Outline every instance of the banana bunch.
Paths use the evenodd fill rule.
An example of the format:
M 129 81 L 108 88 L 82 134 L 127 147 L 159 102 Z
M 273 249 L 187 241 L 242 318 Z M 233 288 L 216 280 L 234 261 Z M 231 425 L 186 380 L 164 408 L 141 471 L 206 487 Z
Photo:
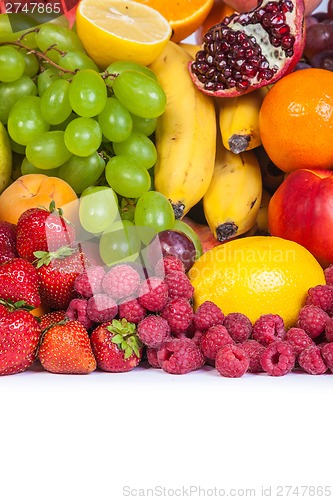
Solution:
M 220 131 L 224 147 L 236 154 L 255 148 L 261 145 L 261 141 L 259 131 L 259 113 L 262 102 L 268 91 L 268 87 L 263 87 L 247 94 L 232 98 L 226 98 L 218 100 L 218 115 Z
M 194 58 L 181 46 L 169 41 L 164 51 L 150 66 L 166 94 L 167 98 L 166 111 L 159 117 L 155 133 L 155 143 L 158 155 L 158 159 L 154 168 L 154 181 L 155 189 L 167 197 L 173 205 L 176 218 L 182 218 L 203 196 L 207 190 L 213 175 L 215 157 L 217 124 L 214 101 L 208 96 L 199 91 L 193 84 L 188 71 L 188 63 Z
M 246 151 L 242 153 L 236 154 L 225 148 L 221 140 L 217 140 L 215 165 L 212 179 L 208 189 L 203 197 L 203 207 L 205 216 L 208 224 L 216 239 L 221 242 L 240 236 L 248 231 L 255 225 L 261 202 L 262 192 L 262 180 L 260 167 L 257 159 L 253 151 Z

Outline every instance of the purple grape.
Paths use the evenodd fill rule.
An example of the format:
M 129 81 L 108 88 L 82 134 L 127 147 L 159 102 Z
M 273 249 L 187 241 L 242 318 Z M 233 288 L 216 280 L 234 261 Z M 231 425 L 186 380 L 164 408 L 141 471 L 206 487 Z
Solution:
M 151 267 L 155 267 L 155 266 L 161 255 L 173 255 L 181 259 L 185 267 L 186 272 L 190 269 L 196 259 L 196 249 L 193 242 L 183 233 L 179 231 L 169 230 L 165 230 L 160 232 L 159 232 L 149 245 L 147 249 L 147 255 L 148 261 Z
M 333 49 L 333 24 L 322 23 L 318 23 L 310 26 L 306 31 L 306 43 L 304 51 L 305 56 L 310 59 L 320 52 Z
M 315 55 L 313 58 L 311 58 L 310 62 L 313 67 L 324 69 L 331 71 L 333 71 L 333 50 L 327 50 Z

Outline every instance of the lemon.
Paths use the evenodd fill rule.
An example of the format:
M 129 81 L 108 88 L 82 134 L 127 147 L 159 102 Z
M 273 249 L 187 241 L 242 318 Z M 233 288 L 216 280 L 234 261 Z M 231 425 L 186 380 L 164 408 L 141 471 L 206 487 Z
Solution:
M 10 141 L 8 134 L 3 124 L 0 121 L 0 192 L 1 194 L 9 184 L 12 171 L 12 153 Z
M 104 69 L 112 62 L 119 60 L 131 60 L 149 66 L 162 52 L 172 33 L 171 26 L 163 16 L 156 10 L 148 6 L 133 1 L 121 0 L 81 0 L 78 6 L 76 14 L 76 27 L 78 35 L 82 42 L 87 53 L 100 68 Z
M 279 314 L 283 319 L 287 328 L 295 325 L 300 308 L 304 305 L 309 288 L 321 284 L 325 284 L 325 276 L 322 268 L 312 254 L 302 246 L 297 243 L 277 237 L 267 236 L 251 236 L 237 239 L 227 242 L 212 249 L 201 256 L 190 269 L 189 276 L 194 288 L 194 307 L 197 308 L 203 301 L 210 300 L 218 305 L 226 315 L 231 312 L 240 312 L 246 315 L 253 322 L 263 314 Z

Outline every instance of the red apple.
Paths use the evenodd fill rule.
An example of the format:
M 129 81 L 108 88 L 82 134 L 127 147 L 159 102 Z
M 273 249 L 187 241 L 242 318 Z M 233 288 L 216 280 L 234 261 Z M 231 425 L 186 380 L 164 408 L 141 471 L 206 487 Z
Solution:
M 268 212 L 268 221 L 270 233 L 274 236 L 278 236 L 299 243 L 309 250 L 317 259 L 324 268 L 333 262 L 333 170 L 322 170 L 300 169 L 289 174 L 275 192 L 270 200 Z

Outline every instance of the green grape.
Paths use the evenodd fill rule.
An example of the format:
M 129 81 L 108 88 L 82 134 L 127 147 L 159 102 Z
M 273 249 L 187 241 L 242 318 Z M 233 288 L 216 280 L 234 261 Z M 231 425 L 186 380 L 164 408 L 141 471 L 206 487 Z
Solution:
M 9 138 L 11 146 L 12 151 L 16 153 L 21 155 L 25 155 L 26 146 L 24 146 L 15 142 L 9 135 Z
M 37 26 L 36 21 L 31 17 L 25 14 L 19 12 L 15 13 L 4 14 L 0 14 L 0 42 L 11 42 L 15 41 L 20 40 L 21 43 L 30 48 L 36 48 L 35 33 L 29 31 Z
M 80 196 L 79 215 L 80 223 L 85 230 L 93 234 L 99 234 L 108 228 L 115 220 L 119 216 L 118 205 L 118 199 L 112 188 L 105 186 L 91 186 L 84 190 Z
M 91 69 L 99 73 L 99 68 L 89 56 L 83 52 L 79 51 L 69 51 L 60 57 L 59 61 L 59 65 L 63 68 L 70 71 L 74 71 L 86 69 Z M 65 73 L 64 76 L 66 78 L 70 78 L 74 76 L 69 73 Z
M 67 148 L 65 144 L 63 131 L 48 131 L 41 134 L 27 144 L 26 151 L 26 157 L 32 164 L 38 168 L 47 170 L 47 169 L 60 167 L 64 163 L 71 157 L 71 153 Z
M 132 132 L 130 136 L 125 140 L 121 142 L 117 143 L 113 143 L 113 148 L 116 155 L 124 155 L 134 157 L 139 164 L 149 170 L 156 163 L 157 157 L 157 153 L 156 148 L 153 142 L 146 136 L 140 133 Z
M 42 95 L 40 103 L 42 115 L 46 122 L 52 125 L 57 125 L 65 121 L 69 117 L 72 112 L 72 109 L 69 100 L 69 91 L 70 83 L 66 80 L 60 79 L 52 82 Z
M 105 163 L 102 157 L 95 151 L 93 154 L 87 157 L 81 157 L 74 155 L 65 163 L 60 168 L 57 176 L 66 181 L 74 190 L 78 194 L 82 193 L 87 188 L 95 183 L 103 173 L 105 168 Z
M 65 121 L 53 126 L 51 124 L 50 130 L 61 130 L 65 131 L 65 130 L 70 122 L 76 118 L 77 118 L 77 116 L 73 111 L 67 118 Z
M 105 168 L 105 176 L 108 183 L 116 193 L 128 198 L 137 198 L 150 189 L 151 181 L 148 171 L 144 167 L 137 163 L 133 157 L 122 155 L 118 155 L 111 158 L 108 162 Z
M 99 114 L 103 109 L 106 103 L 107 97 L 107 90 L 103 78 L 95 71 L 91 69 L 84 69 L 75 74 L 70 85 L 69 94 L 69 98 L 72 108 L 79 116 L 86 117 L 92 117 Z
M 136 230 L 136 228 L 132 221 L 122 220 L 116 222 L 109 227 L 108 230 L 103 233 L 100 239 L 99 246 L 100 255 L 104 263 L 109 266 L 122 262 L 131 261 L 136 260 L 140 252 L 141 246 L 141 242 Z
M 78 156 L 89 156 L 95 152 L 100 147 L 102 139 L 102 135 L 100 127 L 97 121 L 92 118 L 78 117 L 69 122 L 65 130 L 65 143 L 69 151 Z
M 25 65 L 24 74 L 31 78 L 32 78 L 38 74 L 40 68 L 39 63 L 37 58 L 33 53 L 29 52 L 25 49 L 20 49 L 20 52 L 23 56 L 25 61 Z
M 98 122 L 100 125 L 102 132 L 107 139 L 112 142 L 120 142 L 128 138 L 132 131 L 132 119 L 130 114 L 124 106 L 114 97 L 108 97 L 104 108 L 98 116 Z
M 29 95 L 20 98 L 13 106 L 9 114 L 7 127 L 9 134 L 14 141 L 22 145 L 26 145 L 33 140 L 49 129 L 49 125 L 42 117 L 40 109 L 40 98 L 37 96 Z
M 40 169 L 36 167 L 25 157 L 22 161 L 21 168 L 21 175 L 31 174 L 35 174 L 35 173 L 39 174 L 43 174 L 52 177 L 58 177 L 58 168 L 49 169 L 45 170 L 46 169 Z
M 166 229 L 173 229 L 175 222 L 175 215 L 171 204 L 167 198 L 162 194 L 156 191 L 150 191 L 143 194 L 137 201 L 134 216 L 134 221 L 143 242 L 147 245 L 155 234 Z
M 105 71 L 105 74 L 113 75 L 106 78 L 106 84 L 111 87 L 113 86 L 113 82 L 116 76 L 120 75 L 124 71 L 131 70 L 136 71 L 145 75 L 157 81 L 157 78 L 154 72 L 148 67 L 136 62 L 132 61 L 115 61 L 108 66 Z
M 10 111 L 14 105 L 21 97 L 29 95 L 37 95 L 37 88 L 34 82 L 27 76 L 23 75 L 18 79 L 12 82 L 4 83 L 0 83 L 0 120 L 3 124 L 7 123 Z
M 145 118 L 155 118 L 159 116 L 164 112 L 166 105 L 166 96 L 164 91 L 158 82 L 141 73 L 134 71 L 128 70 L 123 72 L 116 77 L 113 83 L 113 90 L 115 95 L 124 106 L 132 113 Z
M 46 23 L 41 26 L 36 36 L 36 42 L 40 50 L 46 53 L 46 54 L 53 62 L 58 62 L 62 52 L 75 51 L 84 51 L 83 46 L 79 38 L 75 32 L 62 26 L 51 23 Z M 56 48 L 50 48 L 54 46 Z
M 0 81 L 5 82 L 12 82 L 16 80 L 22 76 L 24 72 L 25 68 L 25 60 L 23 54 L 13 47 L 14 46 L 5 45 L 0 47 Z
M 57 69 L 53 68 L 48 68 L 40 73 L 37 78 L 37 82 L 38 94 L 41 97 L 49 86 L 51 85 L 51 83 L 57 80 L 61 79 L 61 75 Z
M 136 116 L 138 115 L 131 114 L 133 125 L 133 131 L 144 134 L 144 135 L 149 136 L 153 134 L 156 128 L 157 122 L 157 118 L 147 118 Z

